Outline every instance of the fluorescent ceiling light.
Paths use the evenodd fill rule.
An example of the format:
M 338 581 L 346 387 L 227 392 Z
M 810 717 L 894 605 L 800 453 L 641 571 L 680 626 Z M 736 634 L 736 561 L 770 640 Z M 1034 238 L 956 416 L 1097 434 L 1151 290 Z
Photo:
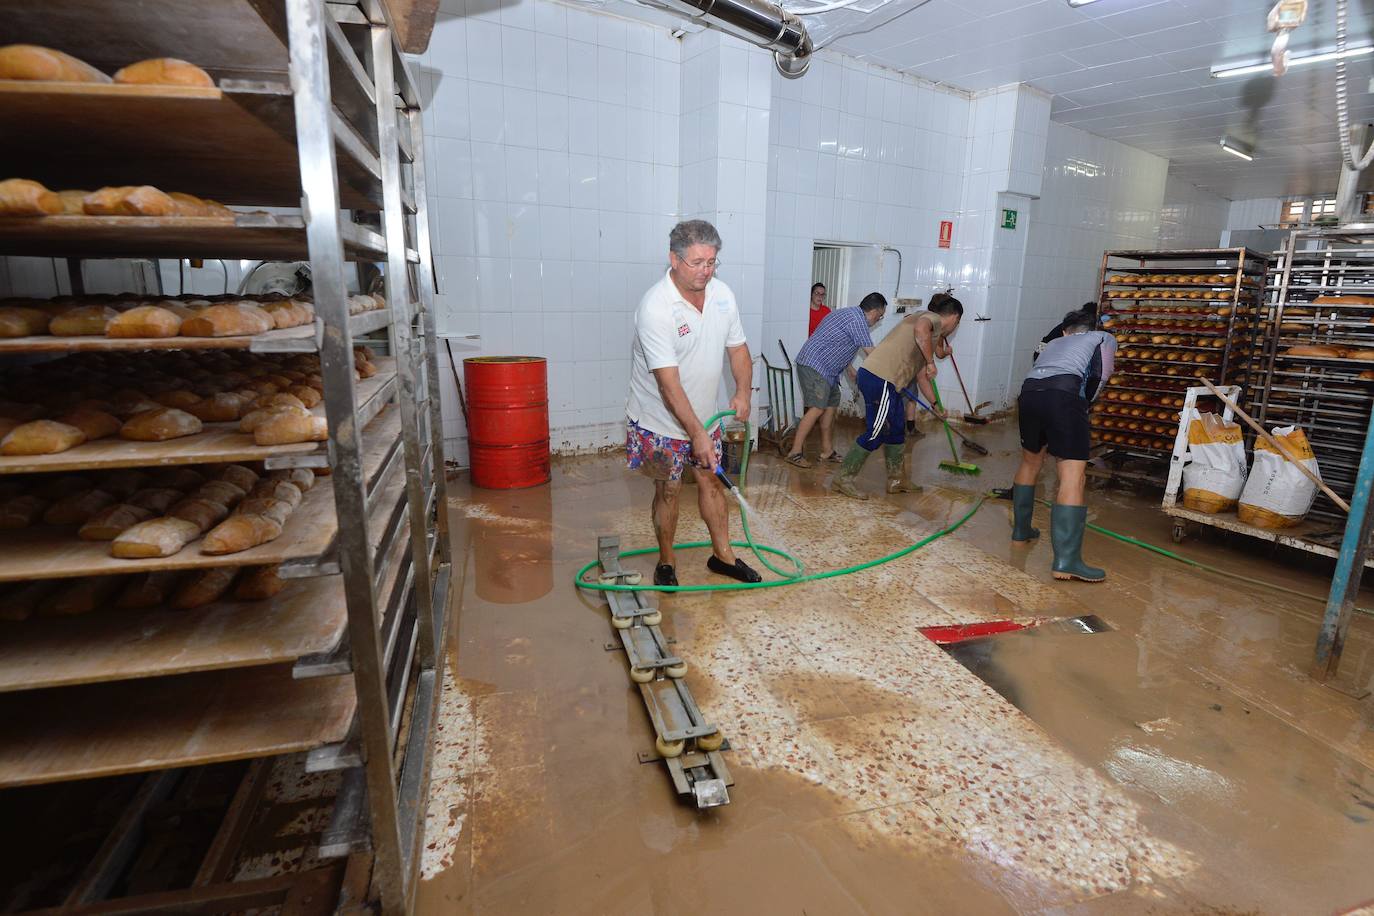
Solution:
M 1071 7 L 1080 7 L 1097 1 L 1095 0 L 1068 0 L 1068 5 Z
M 1220 141 L 1220 145 L 1223 150 L 1246 161 L 1253 161 L 1253 147 L 1241 143 L 1223 135 Z
M 1272 61 L 1266 60 L 1258 63 L 1235 65 L 1214 65 L 1211 69 L 1211 78 L 1226 78 L 1272 72 Z M 1288 68 L 1336 60 L 1340 55 L 1333 49 L 1303 54 L 1291 54 L 1288 60 Z M 1343 57 L 1348 58 L 1368 55 L 1374 51 L 1374 44 L 1352 47 L 1347 47 Z

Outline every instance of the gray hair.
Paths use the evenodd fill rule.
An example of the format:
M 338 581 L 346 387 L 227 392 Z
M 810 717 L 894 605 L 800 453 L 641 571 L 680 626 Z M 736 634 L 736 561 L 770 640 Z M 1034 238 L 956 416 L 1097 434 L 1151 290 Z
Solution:
M 670 251 L 680 258 L 684 258 L 688 249 L 695 245 L 702 244 L 720 250 L 722 246 L 721 238 L 713 225 L 706 220 L 688 220 L 677 223 L 670 232 Z

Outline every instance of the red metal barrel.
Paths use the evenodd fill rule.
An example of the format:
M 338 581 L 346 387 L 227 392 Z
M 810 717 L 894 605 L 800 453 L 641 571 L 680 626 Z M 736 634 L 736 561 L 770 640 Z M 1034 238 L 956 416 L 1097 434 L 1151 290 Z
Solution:
M 550 480 L 549 420 L 546 359 L 537 357 L 475 357 L 464 359 L 464 376 L 468 409 L 468 428 L 472 483 L 480 488 L 509 489 L 536 486 Z

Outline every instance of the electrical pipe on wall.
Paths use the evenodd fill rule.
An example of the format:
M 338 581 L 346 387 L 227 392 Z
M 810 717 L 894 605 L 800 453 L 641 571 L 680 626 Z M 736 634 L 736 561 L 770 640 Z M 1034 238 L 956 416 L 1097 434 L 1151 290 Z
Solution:
M 772 52 L 777 70 L 786 78 L 797 78 L 804 74 L 809 66 L 813 50 L 811 38 L 799 17 L 766 0 L 639 0 L 642 4 L 666 10 L 735 36 Z

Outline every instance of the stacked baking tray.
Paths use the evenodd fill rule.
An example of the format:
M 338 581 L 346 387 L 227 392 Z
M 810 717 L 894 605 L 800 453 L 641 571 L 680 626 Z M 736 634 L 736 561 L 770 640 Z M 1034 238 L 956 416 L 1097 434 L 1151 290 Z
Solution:
M 1115 335 L 1118 343 L 1115 371 L 1092 412 L 1093 439 L 1112 459 L 1139 458 L 1156 465 L 1155 474 L 1163 478 L 1177 425 L 1176 414 L 1188 386 L 1200 376 L 1217 383 L 1245 385 L 1252 360 L 1257 309 L 1269 259 L 1243 248 L 1104 252 L 1099 283 L 1102 327 Z
M 309 259 L 316 319 L 313 327 L 247 337 L 131 343 L 103 338 L 10 340 L 0 352 L 12 365 L 80 349 L 109 365 L 157 347 L 182 350 L 193 365 L 207 348 L 318 355 L 328 442 L 261 448 L 229 429 L 159 443 L 99 442 L 50 457 L 0 460 L 0 477 L 234 461 L 261 462 L 265 470 L 311 468 L 322 474 L 275 541 L 225 558 L 190 548 L 164 560 L 113 561 L 101 547 L 37 529 L 0 538 L 0 589 L 22 580 L 275 563 L 287 586 L 275 597 L 251 606 L 222 601 L 187 613 L 160 607 L 133 615 L 102 607 L 82 617 L 14 622 L 0 636 L 0 789 L 144 773 L 148 788 L 209 763 L 307 751 L 310 771 L 344 770 L 334 820 L 320 839 L 319 856 L 345 857 L 361 876 L 362 895 L 389 914 L 411 910 L 418 881 L 433 734 L 440 700 L 449 557 L 419 93 L 381 0 L 199 0 L 138 4 L 75 0 L 54 4 L 0 0 L 7 40 L 53 47 L 110 73 L 137 57 L 178 57 L 203 67 L 216 82 L 212 88 L 0 80 L 0 177 L 28 177 L 58 189 L 155 182 L 243 207 L 300 208 L 289 214 L 246 213 L 199 222 L 151 217 L 25 217 L 0 220 L 0 254 L 60 258 L 187 257 Z M 220 912 L 291 904 L 289 883 L 223 880 L 237 832 L 227 819 L 201 872 L 216 878 L 178 892 L 104 901 L 138 844 L 141 812 L 130 807 L 62 911 Z M 378 265 L 385 282 L 385 311 L 350 316 L 348 278 L 362 262 Z M 354 344 L 386 348 L 371 378 L 356 377 Z
M 1262 316 L 1263 345 L 1258 354 L 1251 401 L 1253 415 L 1267 428 L 1299 424 L 1310 440 L 1324 481 L 1343 498 L 1350 499 L 1374 397 L 1374 231 L 1326 229 L 1293 231 L 1277 257 Z M 1320 492 L 1311 514 L 1316 519 L 1344 520 L 1344 514 Z

